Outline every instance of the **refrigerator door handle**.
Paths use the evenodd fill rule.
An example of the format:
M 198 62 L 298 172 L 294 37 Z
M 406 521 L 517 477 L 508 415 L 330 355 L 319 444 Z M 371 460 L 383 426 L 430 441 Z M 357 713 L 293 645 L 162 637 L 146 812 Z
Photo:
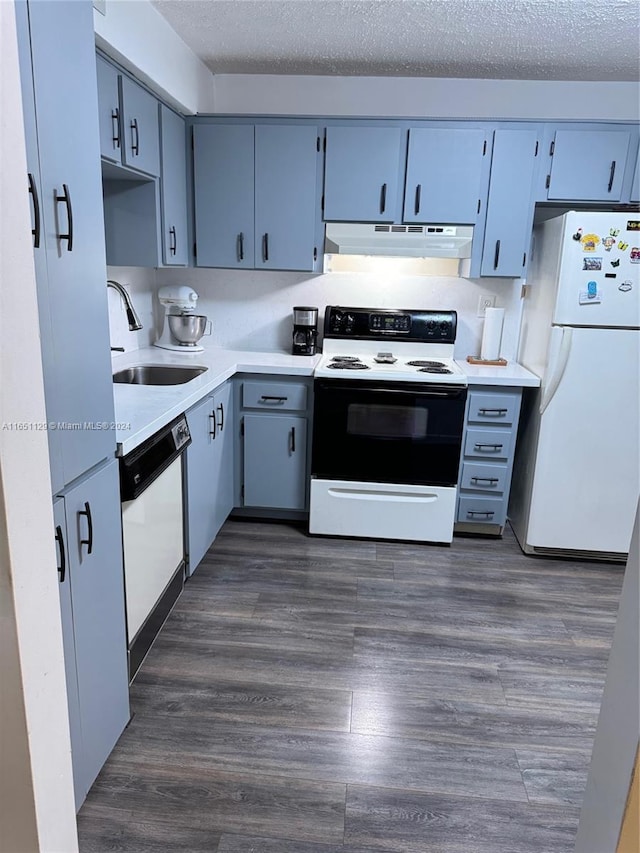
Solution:
M 573 333 L 573 329 L 569 327 L 562 328 L 562 336 L 558 354 L 557 361 L 549 377 L 549 381 L 543 394 L 540 405 L 540 416 L 544 413 L 555 394 L 559 386 L 565 372 L 569 358 L 571 347 Z

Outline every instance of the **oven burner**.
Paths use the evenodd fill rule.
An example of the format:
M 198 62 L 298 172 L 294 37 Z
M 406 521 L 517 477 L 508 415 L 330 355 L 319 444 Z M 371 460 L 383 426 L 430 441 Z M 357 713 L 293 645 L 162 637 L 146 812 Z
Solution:
M 349 363 L 358 362 L 361 360 L 355 356 L 344 355 L 342 356 L 336 356 L 332 357 L 331 361 L 338 363 Z
M 452 374 L 453 371 L 447 368 L 442 365 L 437 366 L 423 367 L 419 368 L 417 372 L 422 372 L 432 374 Z
M 357 360 L 338 361 L 334 360 L 333 362 L 328 364 L 327 367 L 331 369 L 342 370 L 355 370 L 370 369 L 369 366 Z
M 443 362 L 432 360 L 414 360 L 406 363 L 408 367 L 409 366 L 413 366 L 423 368 L 443 368 L 444 366 Z

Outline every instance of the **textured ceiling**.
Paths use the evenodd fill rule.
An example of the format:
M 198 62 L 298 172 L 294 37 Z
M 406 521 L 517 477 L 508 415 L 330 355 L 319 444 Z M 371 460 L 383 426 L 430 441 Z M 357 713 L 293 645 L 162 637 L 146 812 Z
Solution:
M 173 28 L 214 73 L 360 75 L 562 80 L 638 80 L 640 64 L 640 3 L 636 0 L 152 0 L 153 4 Z

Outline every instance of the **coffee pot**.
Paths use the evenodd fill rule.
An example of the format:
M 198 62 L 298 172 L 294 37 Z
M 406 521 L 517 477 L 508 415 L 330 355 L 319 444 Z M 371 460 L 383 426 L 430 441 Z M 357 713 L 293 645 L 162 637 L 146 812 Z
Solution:
M 293 308 L 293 319 L 292 352 L 295 355 L 316 355 L 318 315 L 318 307 L 297 306 Z

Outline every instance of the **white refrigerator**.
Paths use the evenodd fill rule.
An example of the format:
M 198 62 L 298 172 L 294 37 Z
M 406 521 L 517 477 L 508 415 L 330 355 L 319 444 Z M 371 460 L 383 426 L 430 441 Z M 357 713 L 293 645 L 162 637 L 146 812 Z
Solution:
M 573 211 L 536 225 L 532 259 L 523 306 L 519 361 L 541 378 L 541 388 L 525 399 L 517 446 L 509 510 L 512 527 L 524 552 L 623 560 L 628 552 L 640 486 L 639 429 L 640 340 L 640 213 Z

